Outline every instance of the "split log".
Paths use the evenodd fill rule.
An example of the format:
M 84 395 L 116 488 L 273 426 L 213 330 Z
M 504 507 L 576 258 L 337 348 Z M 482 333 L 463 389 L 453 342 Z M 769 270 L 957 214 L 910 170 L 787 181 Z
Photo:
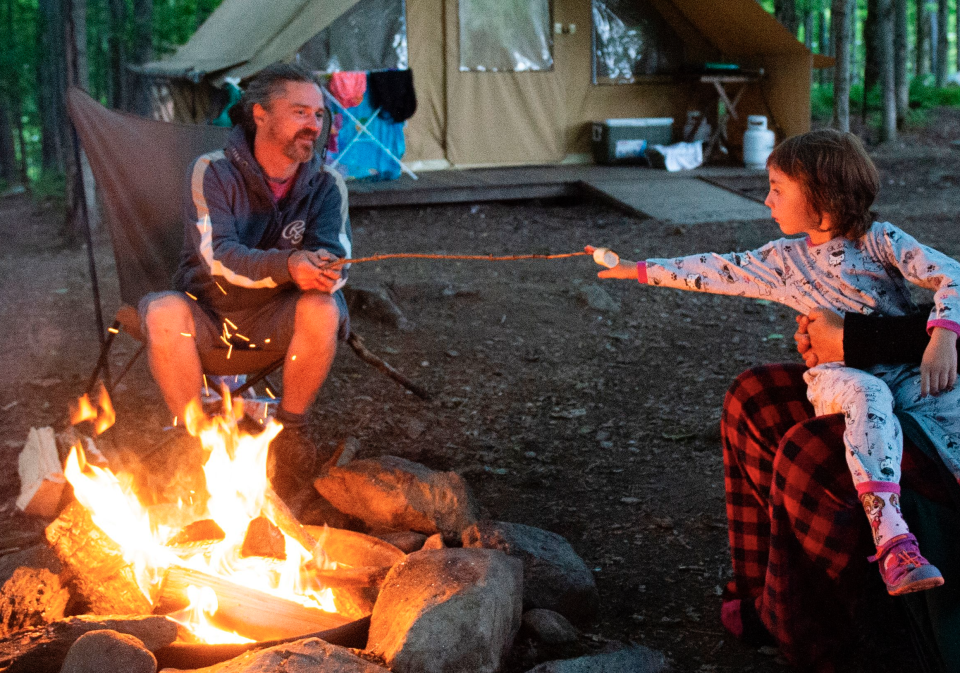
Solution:
M 19 456 L 18 467 L 21 485 L 21 492 L 15 504 L 26 514 L 52 518 L 56 515 L 59 503 L 66 484 L 57 448 L 54 430 L 48 426 L 43 428 L 31 428 L 25 445 Z
M 391 566 L 376 566 L 372 567 L 342 568 L 334 570 L 314 571 L 313 576 L 322 586 L 330 588 L 365 588 L 370 587 L 379 588 L 389 571 Z
M 286 560 L 285 538 L 277 526 L 262 515 L 250 521 L 244 537 L 240 554 L 241 557 L 263 557 Z
M 368 616 L 336 628 L 286 639 L 239 644 L 221 644 L 217 645 L 174 643 L 155 652 L 159 669 L 193 669 L 209 666 L 233 659 L 248 651 L 266 648 L 308 638 L 319 638 L 330 644 L 362 650 L 366 645 L 368 635 L 370 618 Z
M 96 615 L 138 615 L 152 613 L 153 604 L 144 594 L 137 583 L 133 565 L 124 559 L 120 546 L 115 542 L 94 523 L 88 509 L 74 500 L 46 530 L 46 536 L 65 569 L 65 579 L 75 595 L 87 603 L 89 612 Z
M 44 568 L 38 569 L 21 567 L 16 570 L 13 575 L 0 590 L 0 637 L 5 637 L 21 629 L 42 626 L 63 618 L 65 609 L 70 599 L 70 593 L 61 586 L 59 576 Z
M 191 523 L 184 527 L 176 534 L 166 542 L 166 546 L 182 548 L 189 548 L 222 541 L 225 537 L 225 533 L 219 525 L 213 519 L 202 519 Z
M 265 490 L 265 498 L 261 513 L 274 523 L 280 530 L 303 546 L 308 552 L 313 553 L 317 545 L 317 541 L 297 519 L 280 497 L 268 486 Z
M 194 570 L 178 567 L 171 567 L 161 586 L 158 598 L 158 611 L 167 612 L 185 608 L 188 604 L 186 593 L 188 586 L 209 587 L 216 593 L 219 607 L 211 621 L 220 628 L 233 630 L 243 636 L 257 640 L 281 639 L 342 626 L 351 620 L 341 615 L 303 606 L 297 603 L 238 585 L 227 580 Z
M 141 640 L 149 650 L 154 651 L 171 644 L 176 638 L 178 625 L 162 616 L 148 616 L 125 618 L 100 618 L 89 616 L 81 616 L 58 621 L 43 627 L 22 630 L 7 638 L 0 639 L 0 670 L 4 673 L 59 673 L 68 650 L 78 638 L 87 632 L 106 629 L 134 636 Z

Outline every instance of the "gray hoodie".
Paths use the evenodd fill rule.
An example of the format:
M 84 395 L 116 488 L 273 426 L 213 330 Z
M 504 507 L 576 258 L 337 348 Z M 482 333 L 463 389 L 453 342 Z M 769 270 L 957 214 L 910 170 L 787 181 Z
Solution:
M 350 256 L 352 248 L 346 187 L 340 175 L 324 167 L 318 155 L 301 165 L 289 193 L 279 203 L 275 203 L 263 172 L 252 153 L 250 144 L 242 128 L 238 126 L 233 129 L 225 149 L 200 156 L 188 171 L 184 218 L 185 226 L 184 246 L 179 267 L 174 276 L 176 289 L 193 294 L 203 306 L 218 314 L 261 306 L 278 293 L 294 287 L 287 265 L 288 258 L 297 249 L 313 250 L 324 249 L 341 258 Z

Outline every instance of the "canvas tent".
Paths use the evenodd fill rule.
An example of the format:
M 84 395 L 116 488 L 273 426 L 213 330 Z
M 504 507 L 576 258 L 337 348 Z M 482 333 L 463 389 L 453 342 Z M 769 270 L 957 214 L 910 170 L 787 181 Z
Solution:
M 406 161 L 421 169 L 454 166 L 544 164 L 583 159 L 590 152 L 590 122 L 610 118 L 673 117 L 679 130 L 704 85 L 680 72 L 692 65 L 719 61 L 765 72 L 759 83 L 749 87 L 737 108 L 742 121 L 748 113 L 769 115 L 781 138 L 809 130 L 811 68 L 828 63 L 812 54 L 754 0 L 404 0 L 391 0 L 401 6 L 405 65 L 413 70 L 419 109 L 405 129 Z M 294 58 L 306 43 L 324 31 L 342 33 L 350 28 L 341 22 L 368 3 L 386 0 L 225 0 L 188 42 L 169 58 L 145 66 L 143 72 L 166 79 L 174 95 L 175 119 L 201 122 L 218 114 L 215 91 L 226 77 L 246 78 L 274 61 Z M 641 74 L 616 84 L 600 82 L 597 51 L 602 11 L 610 7 L 624 14 L 637 10 L 659 35 L 663 61 L 680 59 L 684 63 L 667 74 Z M 491 29 L 493 13 L 504 7 L 531 14 L 530 25 L 546 25 L 530 61 Z M 524 67 L 490 68 L 505 53 Z M 739 139 L 744 126 L 732 125 L 730 136 Z

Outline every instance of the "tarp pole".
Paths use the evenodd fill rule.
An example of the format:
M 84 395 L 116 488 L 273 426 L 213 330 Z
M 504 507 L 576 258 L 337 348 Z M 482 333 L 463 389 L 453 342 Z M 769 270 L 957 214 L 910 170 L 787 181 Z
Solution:
M 79 195 L 79 212 L 83 227 L 87 250 L 89 271 L 91 277 L 98 337 L 102 349 L 106 339 L 99 287 L 94 254 L 92 233 L 90 225 L 87 207 L 85 187 L 81 161 L 79 138 L 75 127 L 71 119 L 70 124 L 75 160 L 77 167 L 77 188 Z

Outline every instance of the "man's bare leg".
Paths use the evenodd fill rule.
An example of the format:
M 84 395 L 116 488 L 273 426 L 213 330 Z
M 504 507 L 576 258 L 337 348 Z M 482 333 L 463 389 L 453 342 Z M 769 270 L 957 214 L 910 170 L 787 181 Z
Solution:
M 281 409 L 290 414 L 303 415 L 315 399 L 332 366 L 336 350 L 340 316 L 335 300 L 331 295 L 319 292 L 311 291 L 303 294 L 298 300 L 295 317 L 294 334 L 288 349 L 284 367 Z
M 148 357 L 151 372 L 171 413 L 182 421 L 187 404 L 199 396 L 202 384 L 202 366 L 194 338 L 195 326 L 187 298 L 171 294 L 166 294 L 151 302 L 147 307 L 144 319 L 147 333 Z

